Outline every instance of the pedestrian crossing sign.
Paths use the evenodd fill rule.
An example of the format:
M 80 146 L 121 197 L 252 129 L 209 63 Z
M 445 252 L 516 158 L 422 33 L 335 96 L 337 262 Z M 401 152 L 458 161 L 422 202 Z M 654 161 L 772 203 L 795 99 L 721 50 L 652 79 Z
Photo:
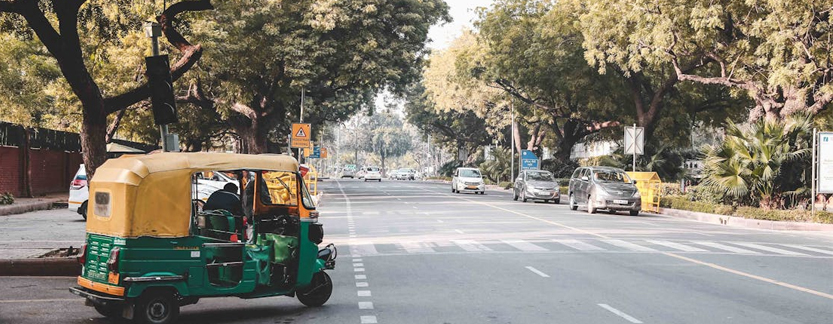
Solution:
M 311 125 L 307 123 L 293 123 L 291 130 L 291 148 L 307 148 L 311 146 Z

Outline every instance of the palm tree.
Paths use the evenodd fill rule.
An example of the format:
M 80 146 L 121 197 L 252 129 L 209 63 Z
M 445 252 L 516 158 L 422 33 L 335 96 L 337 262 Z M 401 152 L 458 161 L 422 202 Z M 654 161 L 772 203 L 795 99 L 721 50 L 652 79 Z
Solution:
M 704 184 L 709 188 L 741 202 L 756 204 L 766 208 L 773 208 L 783 205 L 783 194 L 801 194 L 803 185 L 798 174 L 782 172 L 793 164 L 799 162 L 810 153 L 809 138 L 812 122 L 809 116 L 787 118 L 785 121 L 763 120 L 743 126 L 728 121 L 725 140 L 722 144 L 705 148 L 705 173 Z

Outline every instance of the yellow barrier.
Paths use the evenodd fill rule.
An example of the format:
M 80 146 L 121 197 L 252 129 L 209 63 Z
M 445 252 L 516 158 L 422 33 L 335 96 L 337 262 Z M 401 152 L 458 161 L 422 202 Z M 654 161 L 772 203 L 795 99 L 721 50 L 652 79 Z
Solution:
M 642 210 L 645 211 L 659 212 L 659 208 L 661 196 L 661 180 L 656 172 L 627 172 L 628 176 L 633 180 L 636 181 L 636 186 L 641 196 L 642 206 Z
M 318 175 L 317 171 L 314 166 L 310 165 L 304 165 L 309 168 L 309 170 L 304 177 L 305 183 L 306 183 L 311 195 L 316 196 L 317 194 L 317 187 Z

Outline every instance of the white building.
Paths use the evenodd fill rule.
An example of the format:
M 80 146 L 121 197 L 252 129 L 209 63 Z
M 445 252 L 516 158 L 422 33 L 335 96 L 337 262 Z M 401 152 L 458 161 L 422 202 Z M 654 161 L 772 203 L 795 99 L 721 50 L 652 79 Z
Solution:
M 620 146 L 614 141 L 598 141 L 594 142 L 576 143 L 571 150 L 570 159 L 573 160 L 609 155 L 616 151 Z

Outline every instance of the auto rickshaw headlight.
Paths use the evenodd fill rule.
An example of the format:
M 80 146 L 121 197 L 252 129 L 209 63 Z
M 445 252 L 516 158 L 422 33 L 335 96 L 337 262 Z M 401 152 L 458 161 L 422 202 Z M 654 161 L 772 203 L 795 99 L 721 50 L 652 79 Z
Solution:
M 118 272 L 118 261 L 120 252 L 120 248 L 119 247 L 115 247 L 110 251 L 109 258 L 107 262 L 107 266 L 110 271 L 113 272 Z
M 313 220 L 317 220 L 319 216 L 319 212 L 314 210 L 310 211 L 309 212 L 309 218 Z

